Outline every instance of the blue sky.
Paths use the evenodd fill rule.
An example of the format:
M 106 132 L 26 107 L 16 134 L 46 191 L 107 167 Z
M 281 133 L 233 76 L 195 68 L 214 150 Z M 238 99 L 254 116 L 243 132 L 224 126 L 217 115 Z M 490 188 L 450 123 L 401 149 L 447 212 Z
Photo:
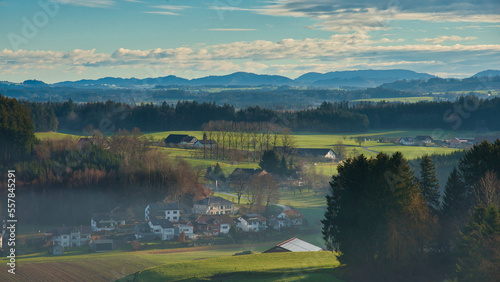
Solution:
M 19 82 L 30 78 L 51 82 L 112 76 L 141 78 L 174 75 L 190 78 L 244 71 L 266 74 L 278 74 L 294 78 L 306 72 L 324 72 L 342 70 L 403 68 L 445 77 L 465 77 L 486 69 L 500 69 L 500 4 L 495 0 L 465 1 L 461 0 L 423 1 L 397 0 L 378 1 L 372 0 L 314 0 L 310 1 L 288 0 L 263 1 L 221 0 L 165 0 L 161 1 L 123 0 L 12 0 L 0 1 L 0 80 Z

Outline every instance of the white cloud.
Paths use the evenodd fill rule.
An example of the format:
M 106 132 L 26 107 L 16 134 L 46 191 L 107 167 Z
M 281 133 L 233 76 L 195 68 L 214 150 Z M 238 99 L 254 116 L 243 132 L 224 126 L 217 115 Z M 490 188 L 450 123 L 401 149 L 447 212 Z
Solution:
M 167 11 L 145 11 L 142 13 L 152 14 L 169 15 L 179 15 L 178 13 Z
M 417 1 L 411 0 L 388 1 L 364 0 L 354 0 L 350 1 L 336 0 L 278 0 L 259 8 L 244 8 L 220 5 L 215 5 L 210 8 L 221 11 L 252 11 L 259 14 L 274 16 L 301 17 L 314 19 L 317 23 L 308 27 L 312 28 L 340 32 L 386 30 L 390 28 L 394 20 L 402 21 L 415 20 L 435 22 L 483 22 L 496 23 L 500 22 L 500 5 L 490 0 L 478 0 L 473 2 L 466 0 L 446 0 L 442 1 L 426 0 Z
M 73 5 L 77 6 L 92 7 L 104 8 L 114 6 L 117 2 L 113 0 L 56 0 L 56 2 L 63 4 Z
M 256 29 L 239 28 L 211 28 L 213 29 L 209 29 L 207 30 L 214 31 L 252 31 Z
M 476 37 L 462 37 L 455 35 L 451 35 L 453 36 L 442 36 L 434 38 L 427 38 L 417 39 L 417 41 L 420 41 L 428 43 L 441 43 L 447 41 L 466 41 L 475 40 L 478 38 Z

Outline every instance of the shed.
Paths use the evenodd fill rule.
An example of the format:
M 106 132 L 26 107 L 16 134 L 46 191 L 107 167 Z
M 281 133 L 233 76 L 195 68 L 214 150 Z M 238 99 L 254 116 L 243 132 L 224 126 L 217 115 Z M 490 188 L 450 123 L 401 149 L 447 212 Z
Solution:
M 52 248 L 52 254 L 55 255 L 63 255 L 64 251 L 64 247 L 60 244 L 59 243 L 55 244 Z
M 263 252 L 264 253 L 268 253 L 289 252 L 307 252 L 320 251 L 323 249 L 320 247 L 316 246 L 304 241 L 294 237 L 275 246 Z
M 93 251 L 98 252 L 112 251 L 113 249 L 113 240 L 109 239 L 101 239 L 97 240 L 93 240 L 91 243 L 91 247 Z

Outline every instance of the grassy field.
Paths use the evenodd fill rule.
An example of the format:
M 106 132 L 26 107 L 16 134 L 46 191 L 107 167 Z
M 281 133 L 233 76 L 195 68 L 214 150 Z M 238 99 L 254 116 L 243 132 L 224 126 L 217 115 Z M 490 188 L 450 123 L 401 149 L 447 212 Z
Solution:
M 401 151 L 407 159 L 411 159 L 419 157 L 425 154 L 447 154 L 457 150 L 451 148 L 433 147 L 403 146 L 391 143 L 383 143 L 374 141 L 382 137 L 393 138 L 405 136 L 430 135 L 434 135 L 432 131 L 412 130 L 399 130 L 397 131 L 370 131 L 362 133 L 352 134 L 329 134 L 307 133 L 296 133 L 293 135 L 296 141 L 295 146 L 298 148 L 330 148 L 335 149 L 334 145 L 341 141 L 346 147 L 348 155 L 363 153 L 366 157 L 374 157 L 379 152 L 391 154 L 397 151 Z M 230 174 L 235 168 L 257 168 L 258 164 L 254 162 L 244 162 L 238 163 L 226 161 L 201 159 L 194 157 L 194 151 L 189 149 L 171 148 L 166 148 L 160 147 L 160 151 L 166 153 L 174 158 L 182 157 L 194 167 L 203 169 L 209 166 L 214 166 L 218 161 L 226 175 Z M 202 138 L 202 131 L 168 131 L 160 132 L 147 133 L 144 135 L 158 139 L 163 139 L 172 134 L 186 134 L 194 136 L 198 138 Z M 36 133 L 37 137 L 41 139 L 60 139 L 75 136 L 76 139 L 78 135 L 52 132 Z M 329 176 L 336 173 L 336 166 L 329 163 L 318 163 L 317 169 L 318 173 Z M 459 132 L 448 130 L 450 131 L 443 131 L 441 138 L 445 138 L 449 139 L 456 136 L 465 137 L 473 137 L 476 133 L 467 131 Z M 360 147 L 355 138 L 363 137 L 369 140 L 363 142 Z
M 76 135 L 63 133 L 55 132 L 38 132 L 34 134 L 38 139 L 45 140 L 59 140 L 68 138 L 75 139 L 80 138 L 80 136 Z
M 161 265 L 177 264 L 183 262 L 192 262 L 197 263 L 201 260 L 216 258 L 229 257 L 238 252 L 249 250 L 256 252 L 261 252 L 274 246 L 277 242 L 249 244 L 244 246 L 234 245 L 229 245 L 161 250 L 148 250 L 133 252 L 116 251 L 104 253 L 87 253 L 86 249 L 67 253 L 62 256 L 56 256 L 48 255 L 47 252 L 16 257 L 16 275 L 7 274 L 6 258 L 0 259 L 0 281 L 113 281 L 150 267 Z
M 187 262 L 176 263 L 158 266 L 143 270 L 137 273 L 135 277 L 137 281 L 165 281 L 194 280 L 245 281 L 295 281 L 301 279 L 325 281 L 342 281 L 333 276 L 333 269 L 339 265 L 334 254 L 330 252 L 306 252 L 302 253 L 285 253 L 255 254 Z

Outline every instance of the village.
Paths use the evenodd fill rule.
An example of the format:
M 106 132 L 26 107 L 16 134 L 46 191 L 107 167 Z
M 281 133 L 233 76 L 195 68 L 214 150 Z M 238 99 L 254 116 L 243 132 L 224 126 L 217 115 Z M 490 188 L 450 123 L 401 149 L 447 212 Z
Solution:
M 41 244 L 51 255 L 63 255 L 73 248 L 89 247 L 89 252 L 104 252 L 122 248 L 129 245 L 136 250 L 140 249 L 141 243 L 168 241 L 179 243 L 186 243 L 190 242 L 189 246 L 234 242 L 235 237 L 240 237 L 246 234 L 273 234 L 278 237 L 299 233 L 306 221 L 303 215 L 296 210 L 283 205 L 276 205 L 277 212 L 267 217 L 251 211 L 243 205 L 239 205 L 222 197 L 212 195 L 200 200 L 167 202 L 148 203 L 144 208 L 143 218 L 132 218 L 125 212 L 118 212 L 114 209 L 108 212 L 93 214 L 89 221 L 89 225 L 71 226 L 62 226 L 43 232 L 43 241 L 40 236 L 37 241 L 29 244 Z M 228 177 L 236 185 L 242 185 L 242 181 L 248 183 L 257 178 L 271 175 L 264 170 L 250 169 L 237 169 Z M 5 241 L 7 223 L 6 219 L 2 217 L 2 234 L 0 244 Z M 234 198 L 237 195 L 227 194 Z M 246 238 L 261 238 L 248 236 Z

